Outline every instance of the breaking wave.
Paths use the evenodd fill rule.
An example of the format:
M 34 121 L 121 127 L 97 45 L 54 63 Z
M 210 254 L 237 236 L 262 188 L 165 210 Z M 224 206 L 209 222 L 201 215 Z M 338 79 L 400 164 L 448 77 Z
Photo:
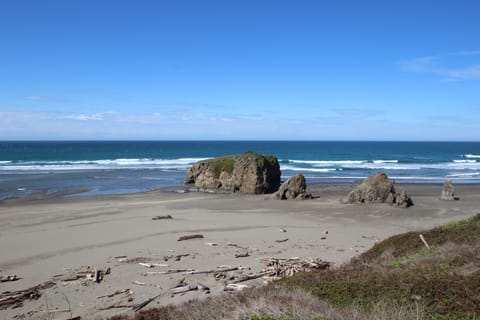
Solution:
M 463 157 L 468 158 L 480 158 L 480 155 L 469 154 L 465 154 L 464 156 L 463 154 Z
M 173 169 L 184 170 L 196 162 L 208 158 L 190 158 L 166 159 L 132 158 L 134 159 L 123 158 L 118 159 L 92 160 L 64 161 L 17 161 L 19 162 L 6 161 L 0 162 L 0 170 L 17 171 L 47 171 L 78 170 L 97 170 L 120 169 Z

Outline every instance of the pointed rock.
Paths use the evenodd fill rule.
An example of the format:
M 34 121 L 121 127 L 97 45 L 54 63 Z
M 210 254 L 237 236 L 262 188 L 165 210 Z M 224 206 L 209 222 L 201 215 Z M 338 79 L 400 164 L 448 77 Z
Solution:
M 306 182 L 305 178 L 303 174 L 298 174 L 291 177 L 285 182 L 280 186 L 279 190 L 275 193 L 276 198 L 281 200 L 292 199 L 311 199 L 312 195 L 306 191 Z
M 447 179 L 444 183 L 442 191 L 440 198 L 442 200 L 446 200 L 448 201 L 455 200 L 455 189 L 453 184 L 451 180 L 449 179 Z

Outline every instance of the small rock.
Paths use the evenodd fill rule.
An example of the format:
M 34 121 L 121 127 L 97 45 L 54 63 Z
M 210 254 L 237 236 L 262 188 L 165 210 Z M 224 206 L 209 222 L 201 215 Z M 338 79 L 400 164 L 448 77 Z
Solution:
M 306 191 L 306 180 L 303 174 L 298 174 L 291 177 L 285 182 L 281 185 L 279 189 L 275 194 L 276 198 L 282 200 L 291 199 L 300 200 L 311 199 L 312 195 Z
M 447 179 L 444 184 L 440 198 L 442 200 L 450 201 L 455 200 L 455 189 L 451 180 L 449 179 Z

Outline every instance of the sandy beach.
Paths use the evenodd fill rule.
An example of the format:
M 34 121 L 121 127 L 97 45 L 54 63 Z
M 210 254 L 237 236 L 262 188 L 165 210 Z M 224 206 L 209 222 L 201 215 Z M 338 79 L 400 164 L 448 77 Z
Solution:
M 159 295 L 147 308 L 160 304 L 180 303 L 191 299 L 223 294 L 224 282 L 216 279 L 210 274 L 146 274 L 171 270 L 211 270 L 221 266 L 246 267 L 251 269 L 235 272 L 259 272 L 264 266 L 259 259 L 273 257 L 314 257 L 340 264 L 368 249 L 376 242 L 394 234 L 431 227 L 472 216 L 480 211 L 480 185 L 474 184 L 455 185 L 459 201 L 439 201 L 442 186 L 438 184 L 396 184 L 397 189 L 404 188 L 416 204 L 406 210 L 383 204 L 346 205 L 339 202 L 352 188 L 352 184 L 310 184 L 309 189 L 318 198 L 302 201 L 278 201 L 267 195 L 178 193 L 161 190 L 138 194 L 82 197 L 78 196 L 11 200 L 0 202 L 0 275 L 16 274 L 20 280 L 0 283 L 0 292 L 26 289 L 53 279 L 54 285 L 44 290 L 37 300 L 25 301 L 23 307 L 0 310 L 0 319 L 26 318 L 39 319 L 65 319 L 79 315 L 83 319 L 98 318 L 121 313 L 134 313 L 127 307 L 102 310 L 111 306 L 130 306 Z M 67 277 L 79 270 L 85 270 L 86 266 L 100 270 L 110 270 L 99 284 L 82 278 L 73 281 Z M 209 294 L 201 290 L 173 295 L 170 289 L 183 280 L 187 283 L 200 283 L 210 288 Z M 204 238 L 182 241 L 177 241 L 182 235 L 201 234 Z M 160 215 L 171 215 L 173 219 L 151 220 Z M 248 285 L 262 284 L 262 278 L 244 283 Z M 157 264 L 152 268 L 143 267 L 139 262 Z M 128 288 L 131 295 L 124 293 L 107 296 Z M 247 251 L 248 257 L 234 257 Z

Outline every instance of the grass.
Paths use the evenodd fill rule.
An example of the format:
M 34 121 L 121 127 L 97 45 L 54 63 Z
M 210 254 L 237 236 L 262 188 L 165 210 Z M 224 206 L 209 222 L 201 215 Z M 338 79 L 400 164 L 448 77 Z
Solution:
M 278 166 L 278 160 L 273 156 L 263 155 L 250 151 L 247 152 L 233 156 L 227 156 L 211 159 L 203 160 L 203 162 L 208 163 L 213 163 L 214 173 L 216 178 L 219 178 L 222 172 L 233 173 L 235 166 L 236 161 L 240 164 L 255 162 L 259 168 Z
M 135 316 L 135 320 L 164 319 L 253 319 L 257 320 L 338 319 L 376 320 L 386 319 L 478 319 L 480 315 L 480 214 L 470 219 L 423 231 L 405 233 L 391 237 L 381 242 L 349 263 L 327 271 L 307 273 L 300 273 L 264 287 L 245 291 L 235 295 L 210 298 L 205 301 L 193 301 L 180 306 L 168 306 L 144 311 Z M 427 249 L 419 237 L 421 233 L 432 248 Z M 122 316 L 111 318 L 117 320 L 130 318 Z
M 221 158 L 215 159 L 214 169 L 216 178 L 219 178 L 222 172 L 226 172 L 230 174 L 234 172 L 235 163 L 233 157 L 223 157 Z
M 425 311 L 427 319 L 474 319 L 480 312 L 480 214 L 471 219 L 421 232 L 410 232 L 394 236 L 377 244 L 371 249 L 341 268 L 323 273 L 303 274 L 283 280 L 282 283 L 288 287 L 300 287 L 308 290 L 321 299 L 339 307 L 355 305 L 367 311 L 380 302 L 388 304 L 401 302 L 403 304 L 419 303 Z M 426 249 L 418 236 L 424 234 L 432 249 Z

